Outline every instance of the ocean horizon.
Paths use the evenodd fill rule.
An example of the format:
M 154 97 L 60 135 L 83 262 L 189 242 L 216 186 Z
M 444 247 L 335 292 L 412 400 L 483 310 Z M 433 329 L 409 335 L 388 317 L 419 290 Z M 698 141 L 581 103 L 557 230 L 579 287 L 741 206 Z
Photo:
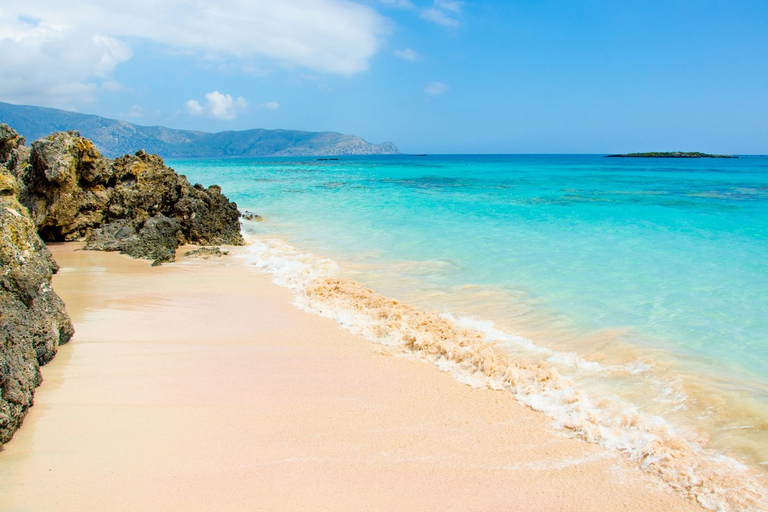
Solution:
M 272 273 L 277 282 L 294 289 L 301 307 L 325 315 L 376 342 L 394 346 L 418 344 L 421 336 L 436 335 L 405 324 L 414 310 L 435 316 L 443 337 L 470 336 L 478 346 L 456 339 L 457 346 L 426 357 L 472 386 L 508 389 L 522 402 L 548 415 L 560 431 L 625 453 L 647 465 L 669 469 L 663 455 L 679 450 L 673 471 L 729 472 L 721 457 L 765 471 L 768 461 L 768 266 L 768 160 L 758 156 L 724 159 L 605 158 L 601 155 L 405 155 L 168 160 L 168 164 L 195 183 L 216 184 L 242 209 L 257 213 L 264 221 L 242 221 L 253 265 Z M 490 368 L 487 360 L 477 359 L 486 345 L 501 350 L 504 369 Z

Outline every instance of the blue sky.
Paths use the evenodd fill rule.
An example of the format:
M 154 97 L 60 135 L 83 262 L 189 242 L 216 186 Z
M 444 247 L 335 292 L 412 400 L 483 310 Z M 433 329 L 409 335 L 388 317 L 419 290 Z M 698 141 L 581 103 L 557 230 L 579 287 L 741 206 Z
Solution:
M 455 153 L 596 153 L 657 150 L 691 150 L 744 154 L 768 154 L 768 1 L 729 1 L 465 0 L 220 0 L 216 2 L 177 0 L 138 0 L 116 3 L 106 0 L 80 0 L 77 9 L 62 0 L 29 0 L 0 8 L 0 101 L 62 108 L 149 125 L 215 131 L 255 128 L 281 128 L 354 133 L 372 142 L 392 141 L 404 152 Z

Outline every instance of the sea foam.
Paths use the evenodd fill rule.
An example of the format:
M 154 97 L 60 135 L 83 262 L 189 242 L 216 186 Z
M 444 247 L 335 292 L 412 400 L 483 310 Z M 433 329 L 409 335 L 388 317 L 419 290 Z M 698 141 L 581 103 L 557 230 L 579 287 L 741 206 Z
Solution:
M 296 305 L 307 311 L 333 319 L 346 329 L 371 341 L 391 347 L 397 351 L 434 363 L 442 370 L 451 371 L 457 380 L 474 386 L 508 391 L 521 403 L 547 415 L 561 432 L 624 454 L 636 462 L 643 471 L 658 477 L 677 493 L 711 510 L 768 510 L 768 493 L 763 476 L 739 462 L 707 447 L 705 441 L 691 432 L 676 428 L 660 416 L 644 413 L 629 401 L 616 395 L 586 390 L 577 377 L 619 371 L 633 376 L 650 370 L 646 363 L 633 361 L 617 369 L 586 360 L 573 353 L 556 351 L 536 344 L 531 340 L 496 328 L 492 322 L 423 310 L 382 295 L 340 275 L 340 269 L 333 261 L 300 251 L 279 239 L 251 237 L 249 241 L 248 261 L 259 270 L 270 273 L 276 283 L 293 291 Z M 681 401 L 669 387 L 665 392 L 674 400 Z M 574 370 L 566 376 L 557 368 Z

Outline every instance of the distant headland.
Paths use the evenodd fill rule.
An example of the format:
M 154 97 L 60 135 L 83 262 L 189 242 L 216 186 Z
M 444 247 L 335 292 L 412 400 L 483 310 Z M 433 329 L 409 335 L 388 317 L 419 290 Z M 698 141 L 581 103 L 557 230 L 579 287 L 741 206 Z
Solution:
M 281 156 L 377 155 L 399 153 L 398 148 L 390 142 L 372 144 L 355 135 L 332 132 L 310 132 L 295 130 L 274 130 L 258 129 L 212 133 L 174 129 L 158 126 L 142 126 L 122 121 L 50 108 L 16 105 L 0 102 L 0 122 L 12 125 L 26 140 L 36 140 L 53 132 L 74 130 L 92 141 L 101 154 L 110 158 L 133 153 L 142 149 L 151 154 L 158 154 L 166 158 L 211 158 Z
M 620 154 L 606 155 L 606 157 L 617 157 L 640 158 L 738 158 L 737 156 L 727 155 L 720 155 L 697 152 L 645 152 L 641 153 L 636 153 Z

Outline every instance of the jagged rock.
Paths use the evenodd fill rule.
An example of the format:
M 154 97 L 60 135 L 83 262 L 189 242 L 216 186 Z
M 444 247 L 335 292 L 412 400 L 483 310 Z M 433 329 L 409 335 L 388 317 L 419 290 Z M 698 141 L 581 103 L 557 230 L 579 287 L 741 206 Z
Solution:
M 25 139 L 21 136 L 12 128 L 6 124 L 2 124 L 0 127 L 0 162 L 4 163 L 9 161 L 14 150 L 15 150 L 19 147 L 24 145 Z
M 14 177 L 21 173 L 25 169 L 28 164 L 30 153 L 30 148 L 24 145 L 25 139 L 18 134 L 14 129 L 5 124 L 0 124 L 0 162 Z
M 221 257 L 229 254 L 229 251 L 223 251 L 218 247 L 200 247 L 200 248 L 190 251 L 184 254 L 184 257 L 197 258 L 208 259 L 212 257 Z
M 8 441 L 19 427 L 33 401 L 34 390 L 42 380 L 39 368 L 53 358 L 59 345 L 68 342 L 75 331 L 61 301 L 51 287 L 51 276 L 59 269 L 39 235 L 27 209 L 16 200 L 19 188 L 14 175 L 9 172 L 9 166 L 18 169 L 19 145 L 17 135 L 8 126 L 0 126 L 0 445 Z
M 132 256 L 153 259 L 153 265 L 174 260 L 176 248 L 183 243 L 242 245 L 237 206 L 222 195 L 219 187 L 192 186 L 186 179 L 165 166 L 161 158 L 141 152 L 111 161 L 102 157 L 90 141 L 79 136 L 78 132 L 60 132 L 34 142 L 31 149 L 24 145 L 24 138 L 7 125 L 0 125 L 0 445 L 8 441 L 19 427 L 33 402 L 34 390 L 42 380 L 39 367 L 53 358 L 59 345 L 67 342 L 75 332 L 61 300 L 51 288 L 51 276 L 59 269 L 43 241 L 86 240 L 88 249 L 121 251 Z
M 88 140 L 81 138 L 77 132 L 61 132 L 33 142 L 29 165 L 17 177 L 21 185 L 20 200 L 29 210 L 43 239 L 47 241 L 69 241 L 81 239 L 104 220 L 102 214 L 107 197 L 103 186 L 107 163 Z
M 132 257 L 149 259 L 153 260 L 153 267 L 165 262 L 174 261 L 176 248 L 180 245 L 182 239 L 180 222 L 175 219 L 170 219 L 161 214 L 159 214 L 146 220 L 137 232 L 135 228 L 136 224 L 125 220 L 119 220 L 102 226 L 93 231 L 84 249 L 89 250 L 119 251 Z
M 244 220 L 263 221 L 263 218 L 259 215 L 253 212 L 247 211 L 242 212 L 242 217 Z
M 87 242 L 86 249 L 99 250 L 116 250 L 136 257 L 153 259 L 156 264 L 174 260 L 176 247 L 184 243 L 207 245 L 242 245 L 237 205 L 225 197 L 218 186 L 191 185 L 186 178 L 165 165 L 161 157 L 141 151 L 112 160 L 102 157 L 90 141 L 81 137 L 78 132 L 59 132 L 33 142 L 28 166 L 20 167 L 16 175 L 20 185 L 20 199 L 29 209 L 44 241 L 66 241 L 83 240 Z

